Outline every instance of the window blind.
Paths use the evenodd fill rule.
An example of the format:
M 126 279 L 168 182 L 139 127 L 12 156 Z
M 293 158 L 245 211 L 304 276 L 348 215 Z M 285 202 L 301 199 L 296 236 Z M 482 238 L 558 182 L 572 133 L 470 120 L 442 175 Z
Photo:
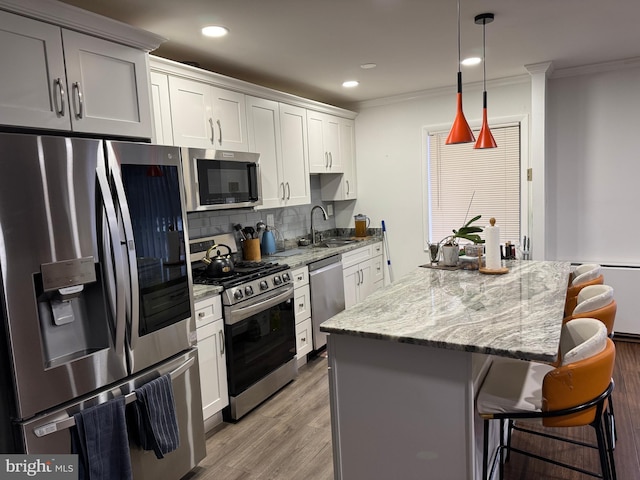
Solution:
M 475 216 L 482 215 L 481 219 L 473 224 L 482 227 L 488 225 L 491 217 L 496 217 L 496 225 L 500 225 L 501 243 L 508 241 L 518 244 L 520 236 L 520 125 L 491 128 L 498 147 L 494 149 L 473 149 L 474 143 L 445 145 L 448 132 L 433 133 L 428 136 L 429 229 L 431 242 L 438 242 Z

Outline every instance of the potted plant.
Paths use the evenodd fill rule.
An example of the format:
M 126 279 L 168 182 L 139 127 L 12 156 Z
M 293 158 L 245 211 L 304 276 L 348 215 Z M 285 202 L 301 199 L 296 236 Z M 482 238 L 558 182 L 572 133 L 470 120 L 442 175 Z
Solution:
M 480 219 L 482 215 L 477 215 L 470 220 L 457 230 L 456 229 L 452 230 L 453 234 L 444 238 L 437 244 L 441 246 L 443 257 L 443 262 L 445 266 L 456 266 L 459 260 L 459 250 L 458 239 L 465 239 L 470 241 L 474 244 L 480 244 L 484 243 L 484 240 L 480 238 L 479 233 L 483 231 L 483 228 L 478 226 L 473 226 L 472 224 Z

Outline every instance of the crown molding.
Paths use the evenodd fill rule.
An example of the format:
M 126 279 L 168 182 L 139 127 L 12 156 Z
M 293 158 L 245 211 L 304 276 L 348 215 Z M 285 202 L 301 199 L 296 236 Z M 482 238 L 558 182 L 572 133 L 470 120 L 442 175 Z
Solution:
M 636 68 L 640 67 L 640 57 L 632 57 L 630 58 L 622 59 L 613 61 L 567 68 L 559 69 L 555 70 L 551 76 L 551 78 L 560 78 L 604 72 L 619 70 L 630 68 Z
M 167 39 L 161 36 L 97 14 L 54 0 L 0 0 L 0 9 L 45 22 L 98 37 L 149 52 L 154 50 Z

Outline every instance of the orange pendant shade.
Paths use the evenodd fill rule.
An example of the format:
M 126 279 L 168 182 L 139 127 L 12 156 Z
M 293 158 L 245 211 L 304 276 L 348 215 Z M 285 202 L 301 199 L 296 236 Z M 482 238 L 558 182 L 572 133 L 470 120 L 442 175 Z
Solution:
M 450 145 L 450 144 L 467 143 L 475 141 L 475 138 L 471 129 L 469 126 L 462 109 L 462 92 L 457 92 L 457 111 L 455 119 L 449 134 L 446 140 L 445 144 Z
M 483 109 L 483 121 L 481 129 L 477 140 L 474 146 L 474 149 L 496 148 L 497 145 L 488 125 L 487 114 L 487 109 L 485 106 Z

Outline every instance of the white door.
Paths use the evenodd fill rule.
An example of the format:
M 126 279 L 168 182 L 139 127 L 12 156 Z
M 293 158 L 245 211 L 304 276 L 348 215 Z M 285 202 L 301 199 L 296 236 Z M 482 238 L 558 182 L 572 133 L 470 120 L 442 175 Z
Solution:
M 62 34 L 71 108 L 72 130 L 82 132 L 119 135 L 130 137 L 151 138 L 153 129 L 151 115 L 146 53 L 140 50 L 68 30 L 62 29 Z
M 340 160 L 342 165 L 343 173 L 341 189 L 341 199 L 346 200 L 357 199 L 357 184 L 355 158 L 355 140 L 354 121 L 347 119 L 340 119 L 339 131 L 340 151 Z
M 347 309 L 359 302 L 359 294 L 360 274 L 359 265 L 357 264 L 343 270 L 344 289 L 345 297 L 345 309 Z
M 325 148 L 323 139 L 324 121 L 323 114 L 309 110 L 307 110 L 308 153 L 309 165 L 310 173 L 326 173 L 329 165 L 328 154 Z
M 67 87 L 60 28 L 6 12 L 0 11 L 0 64 L 2 68 L 0 75 L 0 123 L 7 125 L 44 128 L 62 130 L 69 130 L 71 126 L 67 97 Z
M 283 167 L 286 205 L 290 206 L 311 204 L 310 183 L 308 160 L 307 131 L 307 121 L 305 109 L 280 103 L 280 126 L 282 145 L 282 163 Z
M 204 83 L 169 76 L 170 103 L 174 145 L 178 146 L 204 148 L 214 148 L 214 127 L 212 113 L 211 87 Z
M 226 373 L 226 361 L 224 348 L 224 323 L 221 319 L 197 329 L 199 367 L 201 379 L 201 390 L 203 410 L 203 416 L 205 420 L 221 410 L 228 405 L 228 391 Z
M 340 146 L 339 141 L 340 129 L 339 118 L 329 115 L 324 115 L 323 130 L 323 138 L 325 150 L 327 151 L 329 158 L 328 172 L 333 173 L 342 173 L 342 162 L 340 152 Z
M 247 126 L 247 120 L 244 94 L 220 88 L 211 87 L 214 129 L 214 144 L 215 148 L 232 150 L 237 151 L 248 151 Z
M 169 145 L 173 145 L 173 138 L 170 103 L 168 75 L 152 71 L 150 73 L 152 104 L 152 108 L 154 124 L 154 133 L 153 142 L 157 144 Z
M 247 103 L 247 125 L 249 150 L 260 154 L 259 164 L 261 177 L 263 208 L 281 207 L 284 203 L 285 195 L 281 157 L 279 111 L 278 102 L 249 96 L 245 99 Z

